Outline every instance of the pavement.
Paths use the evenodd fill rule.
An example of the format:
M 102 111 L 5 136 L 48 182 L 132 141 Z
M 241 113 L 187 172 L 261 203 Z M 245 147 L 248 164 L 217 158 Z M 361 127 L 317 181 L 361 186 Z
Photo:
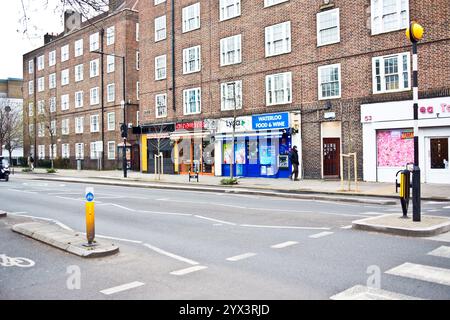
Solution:
M 37 169 L 32 173 L 21 173 L 18 169 L 16 174 L 43 179 L 57 179 L 76 182 L 78 180 L 112 184 L 125 182 L 129 186 L 133 184 L 137 186 L 145 184 L 152 187 L 189 189 L 206 188 L 216 190 L 225 190 L 242 193 L 246 192 L 259 193 L 263 194 L 264 192 L 275 193 L 280 196 L 302 195 L 321 200 L 318 196 L 327 196 L 344 201 L 348 200 L 367 203 L 374 202 L 373 198 L 398 199 L 398 195 L 395 191 L 394 177 L 392 183 L 365 182 L 360 181 L 356 187 L 353 181 L 348 192 L 348 183 L 346 182 L 342 191 L 341 181 L 325 180 L 308 180 L 294 181 L 286 179 L 252 178 L 239 178 L 239 186 L 221 186 L 220 182 L 224 177 L 206 176 L 200 176 L 200 182 L 189 182 L 187 175 L 156 175 L 130 171 L 127 178 L 123 178 L 123 172 L 121 171 L 58 170 L 56 174 L 47 174 L 44 169 Z M 450 201 L 450 184 L 422 184 L 421 189 L 422 200 L 441 201 Z M 385 204 L 393 204 L 392 200 Z M 358 200 L 365 197 L 364 201 Z
M 127 299 L 178 300 L 269 300 L 280 299 L 291 300 L 344 298 L 349 299 L 356 294 L 359 299 L 399 299 L 406 297 L 417 299 L 450 299 L 450 233 L 422 239 L 359 231 L 351 228 L 353 220 L 386 215 L 402 216 L 400 205 L 361 204 L 224 193 L 94 185 L 96 208 L 96 239 L 106 239 L 120 244 L 119 254 L 97 259 L 83 259 L 13 232 L 11 228 L 17 224 L 52 220 L 75 230 L 85 230 L 84 203 L 85 187 L 93 187 L 89 182 L 77 183 L 37 180 L 15 176 L 7 183 L 0 183 L 0 209 L 9 212 L 8 217 L 0 219 L 0 299 L 69 299 L 120 300 Z M 422 206 L 424 217 L 428 215 L 450 217 L 450 202 L 423 201 Z

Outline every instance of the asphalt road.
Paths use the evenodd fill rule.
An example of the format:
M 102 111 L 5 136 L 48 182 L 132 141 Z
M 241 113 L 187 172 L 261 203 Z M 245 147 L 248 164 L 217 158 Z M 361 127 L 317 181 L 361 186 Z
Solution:
M 14 233 L 10 229 L 11 225 L 32 219 L 51 219 L 77 231 L 85 231 L 84 208 L 84 192 L 88 185 L 27 180 L 13 177 L 9 183 L 0 182 L 0 210 L 11 212 L 8 218 L 0 219 L 0 256 L 30 258 L 34 263 L 32 267 L 5 266 L 0 263 L 0 299 L 233 299 L 327 299 L 357 285 L 376 286 L 393 294 L 401 294 L 424 299 L 450 299 L 450 258 L 446 256 L 450 241 L 448 234 L 436 239 L 415 239 L 371 233 L 347 229 L 353 220 L 388 213 L 400 212 L 400 206 L 384 206 L 318 201 L 299 200 L 241 195 L 103 186 L 94 185 L 96 200 L 96 232 L 98 241 L 112 241 L 120 246 L 120 253 L 114 256 L 98 259 L 83 259 Z M 423 214 L 450 216 L 450 203 L 436 202 L 423 202 Z M 408 277 L 400 267 L 400 274 L 390 271 L 406 263 L 412 263 L 416 268 Z M 443 254 L 433 255 L 428 254 L 441 246 Z

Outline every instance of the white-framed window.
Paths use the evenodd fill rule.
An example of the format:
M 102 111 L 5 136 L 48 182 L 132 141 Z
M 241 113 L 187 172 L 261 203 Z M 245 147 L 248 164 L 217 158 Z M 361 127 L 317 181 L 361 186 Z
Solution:
M 409 18 L 409 0 L 371 0 L 371 23 L 372 35 L 404 29 L 408 28 Z
M 115 27 L 113 26 L 108 28 L 107 27 L 106 34 L 106 42 L 107 46 L 111 45 L 115 43 Z
M 95 59 L 95 60 L 90 61 L 90 76 L 91 78 L 99 76 L 99 59 Z
M 29 60 L 28 63 L 28 72 L 29 74 L 33 74 L 34 72 L 34 62 L 33 60 Z
M 83 160 L 84 158 L 84 143 L 76 143 L 75 146 L 75 154 L 76 160 Z
M 33 117 L 34 113 L 34 104 L 33 102 L 29 102 L 28 107 L 28 115 L 29 117 Z
M 236 17 L 241 15 L 241 0 L 220 0 L 220 21 L 222 21 Z
M 45 137 L 45 123 L 38 123 L 37 127 L 38 129 L 38 137 L 40 138 Z
M 37 70 L 39 71 L 44 69 L 45 67 L 45 57 L 46 56 L 42 55 L 37 58 Z
M 80 108 L 84 106 L 84 92 L 82 91 L 78 91 L 76 92 L 75 93 L 75 108 Z
M 115 100 L 115 84 L 111 84 L 107 85 L 107 102 L 114 102 Z
M 140 83 L 138 80 L 136 83 L 136 92 L 137 100 L 140 100 Z
M 65 61 L 69 60 L 69 45 L 64 45 L 66 46 L 61 47 L 61 62 L 65 62 Z
M 201 46 L 194 46 L 196 47 L 191 47 L 183 50 L 183 74 L 187 74 L 191 73 L 198 72 L 201 70 Z
M 291 21 L 285 22 L 270 26 L 265 28 L 265 47 L 266 57 L 274 56 L 291 52 Z
M 382 93 L 395 92 L 399 91 L 410 90 L 410 52 L 404 52 L 404 53 L 375 57 L 372 60 L 373 90 L 373 94 Z
M 51 135 L 55 135 L 56 133 L 57 128 L 57 124 L 56 120 L 51 120 L 50 125 L 50 131 Z
M 155 32 L 155 42 L 157 42 L 166 39 L 166 15 L 165 15 L 155 18 L 154 22 Z
M 75 41 L 75 57 L 78 57 L 83 55 L 84 46 L 84 42 L 83 39 L 78 39 L 80 40 Z
M 285 2 L 290 1 L 288 0 L 264 0 L 264 7 L 267 7 L 271 6 Z
M 70 81 L 69 76 L 69 69 L 64 69 L 66 70 L 62 70 L 61 75 L 61 85 L 63 86 L 68 85 Z
M 51 97 L 49 101 L 49 108 L 51 113 L 57 112 L 56 111 L 56 97 Z
M 318 92 L 319 100 L 339 98 L 341 97 L 341 64 L 334 64 L 332 65 L 327 65 L 318 67 Z
M 166 79 L 166 75 L 167 57 L 166 55 L 162 55 L 155 58 L 155 80 L 161 80 Z
M 115 131 L 115 112 L 111 112 L 107 114 L 107 130 L 110 131 Z
M 185 115 L 196 114 L 200 114 L 201 112 L 201 88 L 191 88 L 193 89 L 188 89 L 183 91 L 184 113 Z
M 242 80 L 224 83 L 221 84 L 221 110 L 224 111 L 238 109 L 242 109 L 242 81 Z
M 140 52 L 138 51 L 136 51 L 136 70 L 138 70 L 139 72 L 140 68 Z
M 91 115 L 90 118 L 90 133 L 99 132 L 99 115 Z
M 136 111 L 136 123 L 138 127 L 140 124 L 139 115 L 139 111 Z
M 37 109 L 38 115 L 41 115 L 45 113 L 45 101 L 43 100 L 41 100 L 37 102 Z
M 240 63 L 242 58 L 241 57 L 241 34 L 221 39 L 220 42 L 221 60 L 221 66 L 223 66 Z
M 275 74 L 266 76 L 266 105 L 268 106 L 291 103 L 292 101 L 292 72 L 286 72 L 285 73 Z
M 56 88 L 56 73 L 53 73 L 49 75 L 49 89 L 53 89 Z
M 99 158 L 101 151 L 102 142 L 100 141 L 90 142 L 90 159 L 95 160 Z
M 61 110 L 63 111 L 68 110 L 70 106 L 69 105 L 69 95 L 67 94 L 61 96 Z
M 76 117 L 75 120 L 75 134 L 83 134 L 84 130 L 84 117 Z
M 61 123 L 61 127 L 62 135 L 69 135 L 69 125 L 70 119 L 63 119 Z
M 114 141 L 108 141 L 107 146 L 108 144 L 108 160 L 115 160 L 116 156 L 115 158 L 116 151 L 115 153 L 116 148 L 115 145 L 116 145 Z
M 70 157 L 70 145 L 68 144 L 62 144 L 62 158 L 65 159 L 69 159 Z
M 155 6 L 159 4 L 163 3 L 167 0 L 154 0 L 154 4 Z
M 140 30 L 139 23 L 136 23 L 136 41 L 139 42 L 140 36 Z
M 44 160 L 45 158 L 45 145 L 38 145 L 38 159 L 40 160 Z
M 57 158 L 57 145 L 55 144 L 51 145 L 49 145 L 49 159 L 52 159 L 53 160 Z
M 34 92 L 34 83 L 32 80 L 28 82 L 28 89 L 29 95 L 32 95 Z
M 339 8 L 335 8 L 337 9 L 328 10 L 317 14 L 317 46 L 320 46 L 332 44 L 340 42 L 340 17 Z
M 95 105 L 99 104 L 99 88 L 97 87 L 90 89 L 90 105 Z
M 39 79 L 38 77 L 38 92 L 43 92 L 45 89 L 45 79 L 44 77 L 40 77 Z
M 75 82 L 83 81 L 84 79 L 84 65 L 82 64 L 75 66 Z
M 182 15 L 183 25 L 182 29 L 183 33 L 191 31 L 200 28 L 200 2 L 199 2 L 183 8 L 182 11 Z
M 111 73 L 115 71 L 115 57 L 110 55 L 107 55 L 107 73 Z
M 95 51 L 99 49 L 99 34 L 98 32 L 91 35 L 90 36 L 90 52 Z
M 167 94 L 159 94 L 155 96 L 155 106 L 156 118 L 160 118 L 167 117 Z
M 54 50 L 49 52 L 49 67 L 55 66 L 56 64 L 56 50 Z

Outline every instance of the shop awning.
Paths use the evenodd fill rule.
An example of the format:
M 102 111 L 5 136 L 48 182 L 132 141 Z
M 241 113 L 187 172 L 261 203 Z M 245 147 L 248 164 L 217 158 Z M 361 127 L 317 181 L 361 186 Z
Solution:
M 235 135 L 236 139 L 238 137 L 254 137 L 277 138 L 281 138 L 283 134 L 284 133 L 277 131 L 279 132 L 262 132 L 242 133 L 236 133 Z M 225 140 L 232 139 L 232 134 L 228 133 L 229 134 L 217 134 L 215 137 L 216 140 Z

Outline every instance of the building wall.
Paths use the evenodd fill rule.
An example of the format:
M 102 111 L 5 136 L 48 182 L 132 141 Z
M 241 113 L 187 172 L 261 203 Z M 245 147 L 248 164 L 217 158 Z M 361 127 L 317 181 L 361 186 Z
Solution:
M 136 83 L 138 79 L 135 60 L 138 47 L 135 34 L 138 16 L 136 11 L 128 10 L 122 10 L 66 35 L 59 36 L 53 41 L 31 52 L 24 55 L 24 83 L 23 87 L 25 123 L 24 128 L 26 145 L 25 154 L 30 155 L 30 145 L 34 145 L 34 136 L 37 136 L 37 125 L 35 125 L 35 132 L 30 136 L 28 132 L 28 124 L 42 122 L 42 116 L 37 116 L 37 103 L 40 99 L 45 101 L 45 122 L 49 123 L 49 115 L 57 121 L 57 132 L 55 140 L 57 141 L 57 156 L 61 158 L 62 150 L 61 144 L 70 144 L 70 154 L 71 166 L 75 168 L 75 143 L 84 143 L 85 168 L 97 168 L 97 160 L 90 160 L 90 143 L 102 140 L 102 101 L 100 97 L 98 105 L 90 106 L 90 88 L 99 87 L 101 98 L 102 79 L 100 70 L 99 76 L 90 78 L 90 60 L 102 59 L 101 55 L 91 52 L 89 48 L 89 38 L 91 34 L 105 30 L 103 52 L 126 57 L 126 100 L 129 105 L 127 117 L 127 122 L 136 125 L 136 112 L 138 108 L 138 102 L 136 92 Z M 122 61 L 119 57 L 115 59 L 115 71 L 107 74 L 107 57 L 104 56 L 103 68 L 104 72 L 103 95 L 104 110 L 103 114 L 104 128 L 104 168 L 109 169 L 115 168 L 120 164 L 119 155 L 116 149 L 115 160 L 108 160 L 107 147 L 109 141 L 115 141 L 116 146 L 122 142 L 120 131 L 120 125 L 123 121 L 121 102 L 123 98 L 122 81 Z M 45 58 L 45 69 L 38 72 L 36 64 L 32 75 L 28 71 L 28 62 L 44 54 Z M 100 114 L 100 133 L 90 133 L 90 115 Z M 107 46 L 106 39 L 106 29 L 115 25 L 115 40 L 114 44 Z M 49 147 L 51 143 L 48 131 L 45 138 L 37 138 L 36 145 L 46 145 L 46 158 L 49 159 Z M 75 65 L 84 64 L 84 81 L 75 82 Z M 75 118 L 84 116 L 84 134 L 75 134 Z M 75 41 L 83 38 L 83 55 L 79 57 L 74 57 Z M 115 102 L 107 102 L 107 85 L 115 83 Z M 107 131 L 107 114 L 111 112 L 115 112 L 115 130 Z M 84 92 L 83 108 L 75 108 L 75 94 L 78 90 Z M 61 86 L 61 70 L 69 69 L 70 85 Z M 61 111 L 61 96 L 65 94 L 69 94 L 70 104 L 69 110 Z M 61 63 L 61 47 L 69 43 L 69 60 Z M 61 121 L 69 118 L 69 135 L 63 136 L 61 132 Z M 52 115 L 49 111 L 49 102 L 51 97 L 56 97 L 57 112 Z M 56 49 L 56 66 L 48 67 L 49 59 L 48 53 Z M 56 73 L 57 85 L 55 89 L 49 89 L 49 77 L 51 73 Z M 37 79 L 41 77 L 45 77 L 45 90 L 37 93 Z M 28 95 L 28 86 L 29 80 L 35 82 L 33 95 Z M 34 103 L 34 111 L 31 117 L 28 112 L 29 101 Z M 130 136 L 131 145 L 136 143 L 136 137 Z
M 412 96 L 409 91 L 374 95 L 372 87 L 372 57 L 410 51 L 411 46 L 403 30 L 373 35 L 371 31 L 371 0 L 336 0 L 331 2 L 340 12 L 340 43 L 317 47 L 316 13 L 321 12 L 321 1 L 291 0 L 265 9 L 263 0 L 241 1 L 241 16 L 225 21 L 219 21 L 219 1 L 175 1 L 175 23 L 176 111 L 172 107 L 171 48 L 171 0 L 155 6 L 152 2 L 140 2 L 139 17 L 141 25 L 141 37 L 140 48 L 142 55 L 140 78 L 141 86 L 141 123 L 146 124 L 161 122 L 177 122 L 202 119 L 230 117 L 233 112 L 220 110 L 220 83 L 231 80 L 243 80 L 243 109 L 238 111 L 238 115 L 247 115 L 301 109 L 304 114 L 302 118 L 302 127 L 304 174 L 305 178 L 320 178 L 322 158 L 321 141 L 321 122 L 327 121 L 323 116 L 324 111 L 312 111 L 323 108 L 325 101 L 318 99 L 318 67 L 337 63 L 341 64 L 341 98 L 331 100 L 332 111 L 336 113 L 336 120 L 342 122 L 342 153 L 357 152 L 359 176 L 362 177 L 362 127 L 360 121 L 360 104 L 369 102 L 408 99 Z M 409 17 L 420 22 L 425 29 L 425 36 L 419 45 L 419 86 L 421 95 L 433 96 L 450 87 L 450 31 L 447 23 L 450 10 L 447 0 L 427 1 L 409 0 Z M 286 71 L 292 72 L 292 103 L 287 105 L 265 106 L 265 75 Z M 291 20 L 291 53 L 266 58 L 264 27 Z M 220 38 L 242 34 L 242 64 L 220 67 Z M 184 116 L 182 105 L 182 90 L 195 87 L 202 87 L 202 113 L 198 115 Z M 202 67 L 200 72 L 187 75 L 182 74 L 182 49 L 201 44 Z M 182 34 L 182 8 L 197 2 L 201 3 L 201 28 Z M 154 81 L 154 57 L 167 53 L 167 80 Z M 168 117 L 164 119 L 155 119 L 155 94 L 168 93 Z M 154 19 L 165 14 L 167 21 L 167 39 L 154 43 Z

